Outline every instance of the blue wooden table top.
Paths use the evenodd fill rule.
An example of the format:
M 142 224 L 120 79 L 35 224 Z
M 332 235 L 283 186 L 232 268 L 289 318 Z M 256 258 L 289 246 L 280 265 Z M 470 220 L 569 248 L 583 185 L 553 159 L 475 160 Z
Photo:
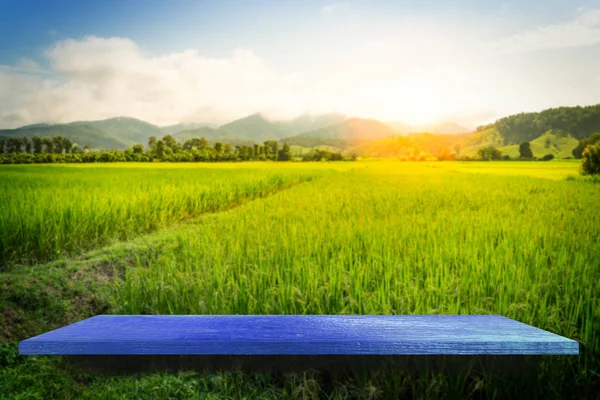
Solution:
M 500 316 L 492 315 L 457 316 L 453 315 L 408 316 L 404 315 L 301 315 L 169 315 L 155 316 L 101 315 L 19 342 L 19 354 L 92 355 L 313 355 L 538 355 L 552 354 L 579 355 L 579 342 Z

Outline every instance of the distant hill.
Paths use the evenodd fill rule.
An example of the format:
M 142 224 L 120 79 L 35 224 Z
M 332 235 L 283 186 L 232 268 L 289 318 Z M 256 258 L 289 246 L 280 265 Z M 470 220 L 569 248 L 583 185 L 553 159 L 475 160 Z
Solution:
M 338 122 L 346 118 L 338 114 L 312 115 L 306 114 L 289 121 L 272 121 L 260 114 L 254 114 L 247 117 L 239 119 L 218 128 L 214 125 L 202 123 L 184 123 L 161 127 L 134 118 L 124 117 L 119 117 L 95 121 L 77 121 L 66 124 L 48 124 L 44 123 L 28 125 L 17 129 L 0 130 L 0 137 L 22 137 L 47 136 L 62 135 L 81 145 L 89 144 L 93 149 L 124 149 L 135 144 L 147 145 L 149 139 L 152 135 L 161 138 L 169 133 L 182 142 L 190 138 L 205 137 L 211 144 L 218 141 L 235 145 L 250 145 L 254 143 L 261 143 L 267 140 L 276 140 L 295 134 L 304 130 L 311 130 L 325 126 L 332 122 Z
M 218 128 L 222 138 L 233 138 L 255 140 L 253 141 L 262 142 L 268 140 L 277 140 L 287 136 L 288 132 L 282 122 L 274 122 L 267 120 L 264 116 L 258 113 L 233 121 Z
M 283 121 L 283 127 L 289 135 L 296 135 L 301 133 L 313 131 L 325 127 L 337 124 L 344 122 L 347 118 L 345 115 L 333 113 L 328 114 L 317 115 L 309 114 L 304 114 L 290 121 Z
M 464 140 L 472 134 L 468 133 L 450 134 L 445 133 L 435 134 L 426 133 L 424 134 L 413 134 L 409 135 L 409 139 L 421 150 L 426 153 L 436 156 L 441 155 L 447 149 L 454 153 L 458 153 L 458 145 Z
M 193 130 L 202 128 L 206 127 L 213 128 L 217 128 L 218 126 L 213 124 L 201 123 L 181 123 L 173 125 L 163 126 L 159 129 L 166 134 L 174 135 L 181 132 L 189 130 Z
M 431 156 L 440 157 L 445 154 L 456 153 L 456 149 L 452 148 L 469 134 L 435 134 L 423 133 L 421 134 L 416 134 L 392 136 L 382 139 L 365 142 L 344 150 L 343 154 L 347 156 L 354 154 L 361 157 L 388 158 L 415 158 Z
M 534 156 L 541 157 L 546 154 L 552 154 L 556 157 L 570 157 L 572 149 L 577 146 L 578 139 L 584 139 L 600 131 L 600 105 L 581 107 L 563 107 L 544 110 L 540 112 L 524 113 L 504 117 L 488 125 L 478 127 L 475 133 L 464 138 L 460 144 L 462 155 L 475 155 L 480 148 L 491 145 L 497 147 L 506 155 L 517 158 L 519 144 L 526 141 L 530 142 Z
M 400 122 L 386 122 L 386 126 L 387 125 L 393 128 L 397 133 L 402 134 L 407 134 L 415 131 L 415 128 L 411 125 Z
M 34 124 L 22 126 L 16 129 L 24 129 L 41 128 L 48 127 L 52 126 L 52 124 L 46 123 L 36 123 L 38 124 Z
M 414 134 L 410 132 L 418 128 L 405 124 L 399 123 L 386 124 L 376 120 L 369 119 L 351 118 L 341 123 L 325 127 L 311 132 L 307 132 L 294 136 L 281 139 L 280 142 L 296 146 L 315 148 L 319 146 L 330 146 L 341 149 L 347 155 L 355 154 L 359 155 L 368 154 L 373 157 L 404 157 L 408 154 L 412 155 L 415 148 L 418 154 L 439 154 L 442 148 L 452 146 L 470 134 L 467 129 L 453 123 L 445 123 L 420 128 L 435 130 L 438 134 L 422 133 Z
M 505 117 L 500 119 L 493 123 L 486 126 L 478 127 L 478 131 L 486 130 L 494 127 L 502 137 L 504 141 L 504 145 L 518 144 L 525 141 L 531 141 L 550 131 L 554 134 L 561 137 L 571 136 L 576 139 L 581 139 L 586 138 L 597 132 L 600 132 L 600 105 L 586 106 L 552 108 L 540 112 L 522 113 Z
M 504 139 L 494 127 L 483 131 L 477 132 L 463 139 L 460 144 L 461 148 L 460 154 L 467 156 L 474 156 L 480 148 L 490 146 L 497 147 L 503 154 L 512 157 L 519 157 L 519 144 L 504 145 Z M 561 136 L 548 132 L 535 139 L 530 141 L 532 152 L 535 157 L 542 157 L 547 154 L 551 154 L 558 158 L 572 157 L 571 151 L 578 145 L 578 140 L 569 135 L 567 136 Z
M 214 139 L 219 137 L 219 130 L 206 126 L 197 128 L 191 129 L 187 129 L 176 133 L 171 135 L 177 140 L 180 141 L 185 141 L 189 139 L 196 138 Z
M 159 127 L 144 121 L 133 118 L 125 117 L 118 117 L 109 119 L 94 121 L 81 121 L 73 122 L 67 125 L 79 126 L 84 125 L 93 127 L 103 131 L 115 137 L 125 144 L 125 147 L 137 144 L 147 145 L 148 140 L 151 136 L 162 137 L 164 134 Z
M 426 127 L 427 129 L 421 131 L 426 132 L 434 134 L 441 134 L 445 135 L 460 134 L 469 133 L 473 131 L 458 124 L 451 122 L 443 122 L 434 125 L 430 125 Z
M 474 156 L 480 148 L 489 146 L 500 147 L 504 146 L 504 140 L 496 128 L 491 127 L 484 130 L 476 132 L 464 137 L 460 142 L 458 146 L 460 156 L 461 155 L 470 156 Z
M 0 137 L 21 137 L 26 136 L 30 138 L 37 136 L 63 136 L 82 146 L 89 144 L 91 148 L 111 150 L 124 149 L 134 144 L 141 144 L 146 145 L 150 136 L 160 137 L 165 134 L 155 125 L 134 118 L 120 117 L 107 119 L 95 121 L 77 121 L 65 124 L 36 124 L 24 126 L 13 130 L 0 130 Z
M 258 113 L 233 121 L 218 128 L 218 135 L 221 140 L 250 140 L 261 143 L 267 140 L 277 140 L 304 132 L 312 131 L 333 124 L 339 123 L 345 120 L 345 116 L 338 114 L 328 114 L 318 115 L 304 114 L 292 120 L 276 121 L 271 120 L 259 113 Z
M 213 144 L 217 141 L 234 145 L 250 145 L 274 139 L 292 146 L 298 154 L 317 148 L 337 150 L 347 153 L 368 154 L 374 157 L 403 157 L 407 154 L 445 154 L 449 151 L 460 156 L 474 156 L 481 147 L 495 146 L 505 154 L 514 157 L 518 156 L 518 145 L 524 141 L 530 141 L 534 156 L 541 157 L 546 154 L 552 154 L 556 157 L 569 157 L 580 140 L 600 131 L 600 104 L 586 107 L 561 107 L 534 113 L 523 113 L 504 117 L 490 124 L 478 127 L 475 132 L 469 134 L 467 128 L 452 122 L 447 122 L 425 126 L 413 126 L 397 122 L 388 124 L 373 119 L 347 118 L 341 114 L 303 115 L 291 120 L 280 121 L 272 120 L 259 113 L 248 116 L 218 127 L 202 123 L 187 123 L 160 127 L 134 118 L 119 117 L 96 121 L 78 121 L 66 124 L 34 124 L 15 129 L 0 130 L 0 138 L 43 136 L 64 136 L 82 146 L 86 144 L 97 150 L 124 149 L 135 144 L 147 145 L 150 136 L 160 138 L 170 133 L 179 141 L 203 137 Z
M 341 123 L 297 135 L 295 137 L 312 138 L 346 140 L 358 141 L 365 142 L 371 140 L 380 139 L 399 134 L 395 129 L 379 121 L 371 119 L 350 118 Z
M 411 125 L 399 122 L 395 122 L 386 124 L 395 129 L 399 134 L 420 133 L 445 134 L 459 134 L 472 132 L 472 130 L 464 127 L 458 124 L 451 122 L 444 122 L 436 124 L 430 125 Z
M 573 157 L 571 152 L 578 144 L 578 140 L 570 136 L 558 136 L 548 132 L 530 142 L 531 147 L 534 157 L 540 158 L 547 154 L 551 154 L 558 158 Z M 519 145 L 515 144 L 498 148 L 504 153 L 512 157 L 519 157 Z
M 194 138 L 204 138 L 212 145 L 217 142 L 225 143 L 233 145 L 243 145 L 250 146 L 257 142 L 248 139 L 232 137 L 234 135 L 223 130 L 213 128 L 206 126 L 200 128 L 185 130 L 175 134 L 173 136 L 177 141 L 182 142 Z
M 8 130 L 0 130 L 0 138 L 20 137 L 18 138 L 27 137 L 32 138 L 36 136 L 44 137 L 61 136 L 65 137 L 82 147 L 87 144 L 94 149 L 104 149 L 109 150 L 126 148 L 128 145 L 121 140 L 106 132 L 91 126 L 82 124 L 50 125 L 42 124 L 44 125 L 31 126 Z

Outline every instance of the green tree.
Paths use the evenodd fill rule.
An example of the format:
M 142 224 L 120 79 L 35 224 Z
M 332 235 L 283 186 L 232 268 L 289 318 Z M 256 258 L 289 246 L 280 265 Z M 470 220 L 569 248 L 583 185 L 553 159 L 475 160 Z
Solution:
M 51 139 L 53 138 L 45 137 L 42 139 L 44 144 L 45 149 L 45 153 L 49 154 L 53 154 L 54 152 L 54 141 Z
M 519 147 L 519 153 L 521 158 L 533 158 L 533 155 L 530 142 L 522 142 Z
M 41 137 L 37 136 L 36 135 L 33 139 L 33 150 L 34 154 L 41 154 L 43 151 L 43 142 Z
M 165 148 L 167 147 L 164 142 L 163 140 L 158 140 L 156 143 L 156 157 L 162 160 L 165 158 Z
M 5 145 L 5 141 L 4 139 L 0 139 L 0 154 L 4 154 L 5 150 L 4 149 Z
M 164 141 L 165 146 L 171 149 L 173 153 L 177 153 L 180 150 L 179 145 L 176 140 L 172 135 L 167 135 L 162 138 L 163 143 Z
M 257 155 L 256 159 L 259 160 L 263 161 L 266 160 L 265 151 L 265 146 L 263 145 L 259 145 L 257 151 Z
M 30 140 L 28 137 L 24 137 L 23 136 L 22 141 L 24 145 L 25 153 L 29 154 L 31 153 L 32 145 Z
M 136 144 L 132 146 L 132 152 L 135 154 L 142 154 L 144 153 L 144 149 L 143 145 L 139 144 Z
M 304 161 L 343 161 L 344 159 L 341 153 L 336 153 L 324 150 L 313 149 L 309 153 L 304 155 L 302 159 Z
M 23 142 L 21 138 L 9 138 L 7 141 L 7 153 L 12 154 L 17 153 L 21 153 L 22 151 Z
M 191 150 L 195 148 L 201 150 L 206 148 L 209 147 L 208 144 L 207 140 L 204 138 L 193 138 L 186 140 L 183 145 L 183 150 Z
M 500 160 L 502 156 L 502 154 L 500 150 L 493 146 L 488 146 L 478 150 L 477 155 L 478 159 L 487 161 L 494 160 Z
M 279 151 L 278 158 L 279 161 L 288 161 L 292 159 L 292 155 L 290 146 L 287 143 L 283 145 L 281 150 Z
M 234 159 L 238 159 L 243 161 L 247 161 L 252 159 L 253 157 L 253 147 L 247 146 L 236 146 L 234 151 L 235 155 Z
M 149 150 L 154 150 L 154 146 L 156 145 L 157 141 L 157 140 L 156 136 L 150 136 L 148 140 L 148 146 Z
M 217 159 L 219 159 L 222 153 L 223 149 L 223 144 L 219 142 L 216 142 L 214 146 L 214 150 L 216 154 Z
M 581 167 L 581 175 L 600 175 L 600 144 L 595 145 L 589 145 L 584 149 Z
M 233 154 L 233 149 L 231 145 L 232 144 L 226 143 L 223 147 L 223 156 L 225 160 L 229 160 L 232 158 Z
M 72 151 L 73 146 L 73 142 L 69 139 L 65 137 L 63 137 L 62 140 L 62 147 L 65 153 L 70 154 Z
M 54 154 L 62 154 L 63 150 L 63 140 L 62 136 L 53 136 L 52 139 L 54 147 Z
M 583 157 L 583 152 L 587 145 L 600 143 L 600 133 L 596 133 L 588 138 L 580 140 L 577 146 L 572 151 L 573 158 L 580 159 Z
M 266 159 L 275 161 L 276 159 L 277 161 L 278 153 L 278 142 L 273 140 L 269 140 L 264 142 L 265 153 Z

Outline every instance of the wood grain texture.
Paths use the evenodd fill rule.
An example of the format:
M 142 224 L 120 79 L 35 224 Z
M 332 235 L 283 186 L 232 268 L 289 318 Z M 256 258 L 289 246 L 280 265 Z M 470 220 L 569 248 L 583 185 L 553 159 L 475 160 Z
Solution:
M 455 315 L 410 316 L 340 315 L 168 315 L 156 316 L 101 315 L 19 342 L 19 354 L 92 355 L 306 355 L 547 355 L 579 355 L 579 342 L 500 316 L 490 315 L 461 316 Z

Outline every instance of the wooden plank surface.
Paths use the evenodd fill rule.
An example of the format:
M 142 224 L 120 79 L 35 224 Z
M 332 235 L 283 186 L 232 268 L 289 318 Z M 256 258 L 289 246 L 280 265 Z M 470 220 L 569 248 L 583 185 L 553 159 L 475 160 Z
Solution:
M 169 315 L 155 316 L 101 315 L 19 342 L 19 354 L 92 355 L 306 355 L 540 355 L 552 354 L 573 355 L 579 354 L 579 342 L 500 316 L 490 315 L 461 316 L 435 315 L 426 316 L 322 315 Z

